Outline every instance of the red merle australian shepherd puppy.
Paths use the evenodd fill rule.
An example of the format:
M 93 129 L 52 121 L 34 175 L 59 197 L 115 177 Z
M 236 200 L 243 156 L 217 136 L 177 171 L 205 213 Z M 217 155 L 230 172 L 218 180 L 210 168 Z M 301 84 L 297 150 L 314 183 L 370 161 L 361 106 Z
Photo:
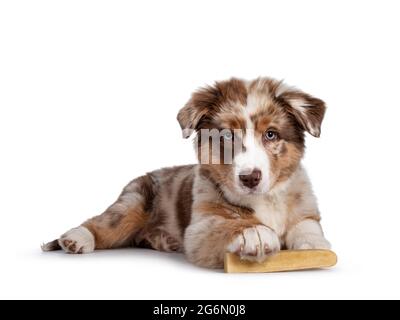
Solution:
M 185 138 L 195 135 L 195 143 L 199 164 L 162 169 L 149 173 L 130 182 L 123 190 L 116 202 L 103 213 L 66 232 L 59 239 L 41 246 L 44 251 L 61 249 L 68 253 L 89 253 L 95 250 L 136 246 L 170 252 L 175 251 L 184 252 L 188 260 L 200 266 L 215 268 L 222 267 L 224 252 L 232 252 L 244 259 L 261 261 L 281 249 L 325 249 L 331 246 L 325 238 L 319 222 L 320 216 L 316 200 L 306 173 L 300 163 L 304 153 L 304 131 L 318 138 L 326 106 L 323 101 L 270 78 L 260 78 L 253 81 L 246 81 L 233 78 L 199 90 L 194 94 L 177 116 Z

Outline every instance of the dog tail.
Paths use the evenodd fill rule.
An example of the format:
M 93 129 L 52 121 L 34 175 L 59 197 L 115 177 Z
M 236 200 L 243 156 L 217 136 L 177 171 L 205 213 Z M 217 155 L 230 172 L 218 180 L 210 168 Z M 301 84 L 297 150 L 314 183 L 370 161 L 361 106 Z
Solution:
M 46 252 L 51 251 L 60 250 L 62 249 L 58 242 L 58 239 L 52 241 L 41 245 L 41 247 L 42 251 Z

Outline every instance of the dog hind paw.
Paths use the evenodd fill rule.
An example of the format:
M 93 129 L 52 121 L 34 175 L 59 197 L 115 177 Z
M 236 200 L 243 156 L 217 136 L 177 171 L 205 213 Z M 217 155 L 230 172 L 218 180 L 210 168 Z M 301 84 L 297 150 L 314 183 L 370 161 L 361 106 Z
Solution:
M 58 239 L 58 243 L 63 250 L 68 253 L 76 254 L 87 253 L 93 252 L 95 248 L 95 239 L 93 235 L 86 227 L 80 226 L 81 227 L 74 228 L 70 230 L 64 234 Z

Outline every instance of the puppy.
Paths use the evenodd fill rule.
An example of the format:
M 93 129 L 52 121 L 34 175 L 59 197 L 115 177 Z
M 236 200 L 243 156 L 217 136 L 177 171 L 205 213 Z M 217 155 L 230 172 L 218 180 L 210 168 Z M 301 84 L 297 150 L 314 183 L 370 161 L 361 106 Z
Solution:
M 101 214 L 68 231 L 59 238 L 42 246 L 43 251 L 62 249 L 68 253 L 89 253 L 96 249 L 108 249 L 135 246 L 170 252 L 184 252 L 188 260 L 201 267 L 222 268 L 225 251 L 235 253 L 243 259 L 260 261 L 282 249 L 328 249 L 330 245 L 323 235 L 317 203 L 305 171 L 300 163 L 304 153 L 304 131 L 318 138 L 325 111 L 324 101 L 270 78 L 259 78 L 250 82 L 233 78 L 194 92 L 191 98 L 179 113 L 177 117 L 186 139 L 195 133 L 195 143 L 199 164 L 162 169 L 149 173 L 130 182 L 123 190 L 117 201 Z

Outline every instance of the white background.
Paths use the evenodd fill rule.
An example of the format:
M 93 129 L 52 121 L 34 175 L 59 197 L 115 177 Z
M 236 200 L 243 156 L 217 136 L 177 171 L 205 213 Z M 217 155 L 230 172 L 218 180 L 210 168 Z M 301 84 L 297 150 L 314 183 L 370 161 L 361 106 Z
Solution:
M 0 240 L 0 298 L 174 298 L 245 299 L 302 298 L 400 298 L 399 217 L 399 90 L 400 58 L 399 35 L 400 25 L 398 1 L 174 1 L 1 1 L 0 6 Z M 250 79 L 261 75 L 281 78 L 326 101 L 329 107 L 319 139 L 309 137 L 305 162 L 319 199 L 325 231 L 339 257 L 339 265 L 333 270 L 275 274 L 229 275 L 192 266 L 181 256 L 136 249 L 98 252 L 85 256 L 66 255 L 60 252 L 42 253 L 39 248 L 42 242 L 52 240 L 68 229 L 101 212 L 112 202 L 130 179 L 159 167 L 190 163 L 195 160 L 190 141 L 182 140 L 176 114 L 196 87 L 233 76 Z

